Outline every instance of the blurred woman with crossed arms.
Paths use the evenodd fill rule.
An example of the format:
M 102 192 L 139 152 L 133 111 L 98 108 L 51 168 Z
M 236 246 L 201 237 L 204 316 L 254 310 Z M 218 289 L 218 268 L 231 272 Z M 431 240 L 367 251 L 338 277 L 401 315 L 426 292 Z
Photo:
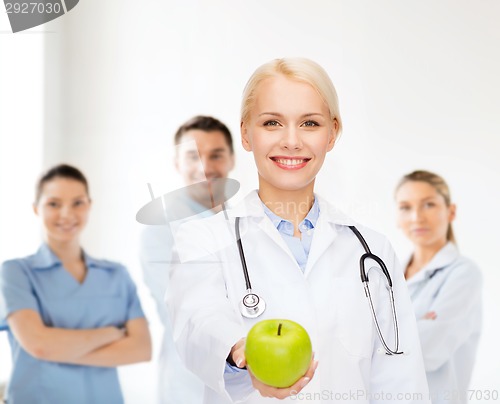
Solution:
M 396 189 L 395 195 L 398 211 L 398 225 L 413 245 L 414 251 L 404 264 L 405 275 L 416 315 L 428 382 L 433 403 L 467 403 L 467 391 L 475 359 L 481 328 L 482 306 L 482 278 L 478 267 L 470 260 L 462 256 L 458 251 L 452 227 L 452 223 L 456 215 L 456 205 L 451 202 L 449 187 L 441 177 L 429 171 L 414 171 L 401 179 Z

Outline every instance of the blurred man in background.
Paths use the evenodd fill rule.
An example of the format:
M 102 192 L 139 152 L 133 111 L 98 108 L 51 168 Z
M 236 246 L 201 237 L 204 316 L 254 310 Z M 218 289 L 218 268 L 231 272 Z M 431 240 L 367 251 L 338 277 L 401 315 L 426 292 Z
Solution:
M 164 329 L 159 360 L 158 394 L 160 404 L 201 404 L 204 386 L 200 380 L 184 367 L 175 348 L 170 321 L 164 302 L 165 291 L 168 283 L 168 270 L 174 241 L 168 222 L 169 218 L 207 217 L 221 211 L 221 205 L 214 205 L 213 199 L 204 186 L 196 187 L 191 185 L 204 183 L 210 185 L 214 179 L 227 177 L 234 166 L 234 153 L 232 137 L 226 125 L 213 117 L 205 116 L 197 116 L 184 123 L 177 131 L 173 140 L 176 146 L 175 165 L 177 172 L 182 176 L 187 192 L 170 200 L 164 208 L 167 219 L 167 225 L 147 226 L 141 236 L 140 256 L 144 279 L 155 301 L 160 319 Z M 214 187 L 221 183 L 215 182 Z

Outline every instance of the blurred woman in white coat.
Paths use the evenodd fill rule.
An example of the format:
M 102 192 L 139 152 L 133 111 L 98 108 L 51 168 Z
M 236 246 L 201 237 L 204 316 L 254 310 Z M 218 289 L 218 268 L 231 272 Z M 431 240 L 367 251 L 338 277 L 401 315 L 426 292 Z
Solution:
M 179 263 L 172 268 L 167 303 L 173 321 L 174 337 L 180 355 L 187 367 L 205 382 L 205 403 L 267 403 L 279 399 L 322 403 L 344 401 L 363 403 L 394 402 L 428 402 L 428 395 L 416 324 L 402 272 L 397 266 L 394 252 L 385 237 L 356 223 L 313 192 L 315 179 L 328 152 L 332 150 L 342 128 L 336 92 L 326 72 L 318 64 L 306 59 L 293 58 L 273 60 L 257 69 L 244 90 L 241 115 L 241 138 L 244 149 L 253 153 L 258 173 L 259 189 L 250 193 L 238 206 L 211 217 L 182 225 L 175 235 Z M 293 386 L 278 389 L 260 382 L 245 366 L 245 336 L 257 321 L 274 318 L 290 319 L 302 325 L 309 333 L 315 354 L 306 373 Z M 392 281 L 398 321 L 399 344 L 396 339 L 387 279 L 375 261 L 368 259 L 366 265 L 374 311 L 386 343 L 392 350 L 405 353 L 388 355 L 379 338 L 360 278 L 360 258 L 366 250 L 349 227 L 356 225 L 372 252 L 385 262 Z M 241 303 L 249 289 L 236 239 L 240 239 L 252 292 L 267 304 L 264 310 L 246 312 Z
M 396 199 L 398 207 L 398 224 L 413 245 L 414 251 L 405 263 L 405 275 L 416 315 L 432 403 L 467 403 L 467 391 L 474 363 L 481 329 L 482 307 L 482 278 L 478 267 L 470 260 L 460 255 L 456 245 L 451 222 L 455 219 L 456 207 L 451 201 L 449 188 L 441 177 L 428 171 L 415 171 L 403 177 L 396 189 Z

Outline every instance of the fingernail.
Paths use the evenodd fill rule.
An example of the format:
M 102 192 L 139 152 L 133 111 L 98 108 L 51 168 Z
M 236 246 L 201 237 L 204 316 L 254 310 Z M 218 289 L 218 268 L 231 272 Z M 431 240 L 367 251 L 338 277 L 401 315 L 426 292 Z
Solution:
M 310 379 L 311 378 L 308 377 L 304 378 L 304 379 L 301 385 L 301 388 L 303 388 L 309 383 Z
M 319 363 L 316 359 L 316 361 L 314 361 L 313 366 L 314 372 L 317 368 Z
M 242 362 L 242 358 L 241 357 L 239 358 L 235 361 L 237 367 L 241 367 L 240 366 Z

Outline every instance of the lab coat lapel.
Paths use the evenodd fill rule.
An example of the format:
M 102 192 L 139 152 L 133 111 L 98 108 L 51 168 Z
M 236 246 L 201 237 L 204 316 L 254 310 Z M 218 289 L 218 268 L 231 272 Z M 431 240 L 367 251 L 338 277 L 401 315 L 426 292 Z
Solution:
M 448 242 L 441 250 L 437 252 L 430 262 L 422 270 L 429 271 L 433 271 L 440 268 L 446 267 L 458 258 L 459 255 L 456 246 L 452 242 Z
M 273 224 L 270 219 L 266 216 L 261 220 L 259 224 L 259 228 L 274 242 L 287 254 L 294 264 L 298 267 L 297 261 L 296 260 L 283 238 L 277 229 Z
M 254 190 L 247 195 L 244 200 L 229 211 L 229 217 L 239 217 L 246 218 L 246 220 L 242 220 L 242 238 L 244 237 L 245 231 L 245 227 L 249 223 L 243 223 L 247 220 L 255 220 L 260 230 L 282 249 L 289 257 L 294 265 L 298 266 L 298 265 L 292 253 L 286 244 L 279 232 L 265 213 L 260 199 L 256 190 Z
M 321 257 L 327 250 L 332 244 L 335 239 L 338 235 L 337 231 L 334 224 L 327 221 L 325 217 L 320 213 L 320 217 L 318 219 L 316 228 L 314 229 L 314 233 L 305 271 L 305 275 L 307 276 L 313 267 Z
M 316 225 L 307 263 L 305 273 L 306 277 L 321 257 L 331 246 L 338 235 L 338 225 L 346 226 L 355 225 L 355 224 L 352 220 L 322 198 L 317 195 L 314 196 L 318 198 L 318 200 L 320 211 L 319 217 Z
M 458 250 L 452 242 L 448 242 L 441 250 L 436 253 L 436 254 L 427 265 L 426 265 L 418 272 L 407 281 L 409 286 L 410 285 L 417 283 L 429 278 L 435 271 L 439 269 L 443 269 L 447 267 L 457 259 L 459 255 Z M 406 269 L 411 258 L 411 256 L 406 262 L 406 266 L 402 267 Z

